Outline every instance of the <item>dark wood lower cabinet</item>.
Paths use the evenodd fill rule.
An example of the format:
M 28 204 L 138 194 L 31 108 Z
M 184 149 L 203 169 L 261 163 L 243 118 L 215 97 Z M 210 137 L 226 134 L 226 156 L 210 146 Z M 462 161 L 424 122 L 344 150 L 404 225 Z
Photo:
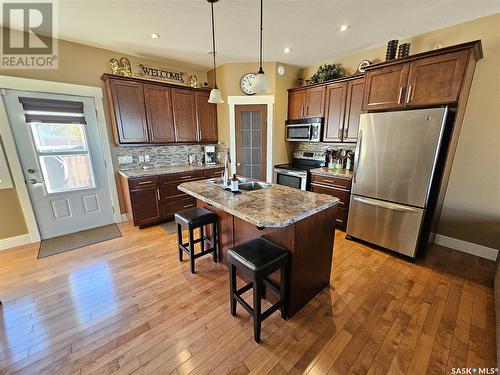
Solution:
M 334 177 L 327 177 L 320 175 L 312 175 L 311 190 L 313 192 L 334 196 L 340 200 L 337 207 L 336 228 L 343 230 L 346 229 L 349 205 L 350 197 L 351 180 L 346 178 Z
M 126 213 L 129 219 L 133 220 L 135 226 L 143 227 L 169 219 L 177 212 L 189 208 L 196 206 L 196 199 L 178 190 L 177 186 L 184 182 L 198 180 L 208 178 L 220 177 L 222 173 L 223 168 L 212 168 L 204 170 L 156 176 L 151 177 L 133 178 L 128 179 L 120 175 L 121 186 L 126 208 Z

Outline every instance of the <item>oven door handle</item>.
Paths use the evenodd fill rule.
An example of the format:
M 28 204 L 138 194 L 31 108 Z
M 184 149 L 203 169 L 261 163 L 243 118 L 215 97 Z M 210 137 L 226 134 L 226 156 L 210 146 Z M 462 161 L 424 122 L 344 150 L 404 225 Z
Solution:
M 295 172 L 283 170 L 275 170 L 276 173 L 286 175 L 294 176 L 303 178 L 307 177 L 307 175 L 303 173 L 299 172 Z

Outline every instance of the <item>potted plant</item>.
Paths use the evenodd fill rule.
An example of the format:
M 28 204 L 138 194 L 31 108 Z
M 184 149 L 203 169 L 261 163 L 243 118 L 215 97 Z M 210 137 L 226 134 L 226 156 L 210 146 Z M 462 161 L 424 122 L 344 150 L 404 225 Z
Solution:
M 312 84 L 326 81 L 337 78 L 344 77 L 345 75 L 345 71 L 341 64 L 323 64 L 325 65 L 320 65 L 316 73 L 311 77 L 310 81 Z

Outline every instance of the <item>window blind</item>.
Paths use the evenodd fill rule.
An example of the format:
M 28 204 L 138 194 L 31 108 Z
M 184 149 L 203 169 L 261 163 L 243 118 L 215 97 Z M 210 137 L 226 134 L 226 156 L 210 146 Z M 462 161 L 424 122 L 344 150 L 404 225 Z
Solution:
M 44 123 L 75 124 L 86 124 L 83 109 L 83 103 L 81 102 L 36 98 L 20 97 L 19 100 L 22 105 L 27 123 L 39 122 Z

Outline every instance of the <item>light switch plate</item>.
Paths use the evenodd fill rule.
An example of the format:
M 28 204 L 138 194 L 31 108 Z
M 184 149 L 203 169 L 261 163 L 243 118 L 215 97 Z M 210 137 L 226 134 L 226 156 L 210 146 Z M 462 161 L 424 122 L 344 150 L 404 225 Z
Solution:
M 131 156 L 118 156 L 118 163 L 121 164 L 128 164 L 133 163 L 133 157 Z
M 139 155 L 138 159 L 140 163 L 141 162 L 144 162 L 144 156 L 143 155 Z
M 144 154 L 144 158 L 145 162 L 149 162 L 150 161 L 150 157 L 147 153 L 145 156 Z

